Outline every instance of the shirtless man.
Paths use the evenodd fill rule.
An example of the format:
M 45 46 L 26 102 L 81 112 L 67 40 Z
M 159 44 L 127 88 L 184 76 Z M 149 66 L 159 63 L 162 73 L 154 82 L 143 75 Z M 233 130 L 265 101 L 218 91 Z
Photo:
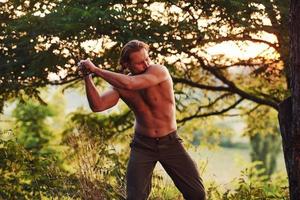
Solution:
M 176 186 L 187 200 L 205 200 L 205 189 L 194 162 L 187 153 L 181 143 L 182 139 L 177 135 L 176 131 L 177 127 L 175 113 L 176 113 L 172 79 L 166 67 L 151 63 L 148 53 L 149 48 L 147 44 L 137 40 L 132 40 L 123 47 L 120 58 L 120 63 L 123 68 L 129 69 L 130 75 L 121 74 L 98 68 L 89 60 L 81 60 L 79 64 L 81 72 L 85 74 L 84 78 L 87 96 L 89 104 L 93 112 L 100 112 L 110 108 L 117 104 L 120 97 L 134 113 L 135 117 L 135 131 L 133 139 L 130 144 L 131 149 L 126 176 L 126 188 L 128 200 L 143 200 L 148 198 L 151 188 L 151 182 L 152 174 L 156 163 L 158 160 L 172 179 Z M 90 73 L 100 77 L 114 87 L 101 94 L 99 94 L 94 84 Z

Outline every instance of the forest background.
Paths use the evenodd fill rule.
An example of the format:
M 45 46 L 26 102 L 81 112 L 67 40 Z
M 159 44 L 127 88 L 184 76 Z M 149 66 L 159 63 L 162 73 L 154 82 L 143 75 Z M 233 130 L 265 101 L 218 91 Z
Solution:
M 88 106 L 83 82 L 76 71 L 76 63 L 81 59 L 89 58 L 98 65 L 106 69 L 119 72 L 118 59 L 122 46 L 131 39 L 138 39 L 150 44 L 150 55 L 153 61 L 166 66 L 171 73 L 174 83 L 179 134 L 184 140 L 184 144 L 197 163 L 207 189 L 208 199 L 288 199 L 288 183 L 282 151 L 282 145 L 277 116 L 279 103 L 288 96 L 289 73 L 288 3 L 280 1 L 243 1 L 229 0 L 207 1 L 78 1 L 68 0 L 46 1 L 1 1 L 0 6 L 1 17 L 0 48 L 0 103 L 2 112 L 0 120 L 0 167 L 0 199 L 125 199 L 125 175 L 133 129 L 134 115 L 122 101 L 116 107 L 101 113 L 92 113 Z M 150 199 L 184 199 L 159 164 L 153 178 L 153 187 Z M 93 78 L 101 92 L 109 85 L 99 78 Z

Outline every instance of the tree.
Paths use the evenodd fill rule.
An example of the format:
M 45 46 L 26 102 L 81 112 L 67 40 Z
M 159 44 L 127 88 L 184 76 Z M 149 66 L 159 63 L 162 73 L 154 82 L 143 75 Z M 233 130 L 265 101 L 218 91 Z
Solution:
M 45 121 L 47 117 L 53 116 L 53 112 L 47 107 L 43 105 L 39 105 L 31 101 L 26 103 L 18 103 L 16 108 L 13 113 L 13 114 L 16 119 L 16 129 L 17 142 L 22 145 L 28 150 L 32 151 L 34 154 L 43 153 L 47 153 L 46 149 L 50 138 L 51 138 L 51 133 Z
M 247 120 L 247 128 L 246 133 L 248 137 L 249 135 L 250 140 L 251 150 L 251 158 L 252 162 L 259 161 L 263 164 L 255 166 L 259 169 L 263 168 L 265 171 L 261 174 L 266 175 L 270 178 L 273 173 L 275 172 L 277 164 L 278 156 L 281 150 L 281 140 L 279 128 L 278 121 L 276 117 L 277 112 L 269 107 L 265 106 L 261 106 L 261 107 L 257 109 L 253 112 L 246 116 Z M 263 120 L 257 120 L 261 118 Z
M 25 1 L 9 2 L 1 5 L 2 16 L 1 47 L 1 65 L 3 69 L 1 76 L 1 96 L 2 102 L 13 97 L 19 97 L 25 94 L 39 98 L 37 87 L 52 84 L 66 84 L 78 80 L 78 76 L 75 71 L 75 63 L 81 58 L 91 57 L 94 62 L 108 69 L 116 70 L 117 62 L 121 46 L 129 40 L 135 38 L 150 42 L 152 55 L 168 67 L 172 73 L 175 86 L 178 105 L 177 109 L 181 112 L 186 111 L 187 115 L 178 121 L 182 122 L 199 117 L 223 114 L 249 100 L 259 104 L 268 105 L 277 110 L 277 104 L 286 96 L 282 73 L 282 65 L 286 65 L 286 51 L 285 47 L 287 34 L 285 34 L 287 24 L 285 16 L 286 6 L 279 1 L 258 3 L 245 1 L 240 2 L 231 0 L 213 1 L 192 1 L 188 3 L 184 1 L 167 1 L 105 2 L 91 1 L 82 2 L 74 1 L 30 2 Z M 262 56 L 244 60 L 236 59 L 229 59 L 221 55 L 210 58 L 205 51 L 209 46 L 220 43 L 225 41 L 260 43 L 267 45 L 273 52 L 279 53 L 279 58 L 266 58 Z M 98 51 L 85 51 L 81 44 L 88 40 L 98 40 L 101 47 Z M 273 43 L 256 37 L 256 35 L 264 31 L 276 35 L 278 43 Z M 247 75 L 229 73 L 234 68 L 243 68 L 248 71 Z M 60 73 L 60 80 L 48 80 L 52 73 Z M 272 25 L 265 25 L 262 20 L 262 15 L 272 21 Z M 193 113 L 187 106 L 194 104 Z
M 291 91 L 291 97 L 287 98 L 280 104 L 279 117 L 282 137 L 283 139 L 283 144 L 285 160 L 287 170 L 289 179 L 289 183 L 290 195 L 291 200 L 298 200 L 300 195 L 300 139 L 300 117 L 299 113 L 300 107 L 300 72 L 299 68 L 300 58 L 300 48 L 299 44 L 300 38 L 300 18 L 299 14 L 300 10 L 300 0 L 290 0 L 290 30 L 290 62 L 289 69 L 291 73 L 291 78 L 289 83 Z

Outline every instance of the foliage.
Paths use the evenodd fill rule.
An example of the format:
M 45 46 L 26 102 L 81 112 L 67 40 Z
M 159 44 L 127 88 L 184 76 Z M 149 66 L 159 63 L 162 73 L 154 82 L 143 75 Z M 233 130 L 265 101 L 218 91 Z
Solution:
M 275 112 L 269 108 L 262 106 L 251 113 L 246 117 L 247 123 L 247 127 L 245 133 L 250 139 L 251 149 L 251 157 L 252 161 L 262 161 L 262 165 L 256 165 L 260 168 L 265 168 L 265 174 L 270 176 L 274 172 L 276 168 L 276 164 L 277 158 L 281 150 L 281 139 L 278 124 L 276 117 L 277 117 Z
M 233 185 L 236 185 L 231 189 L 227 189 L 221 188 L 212 182 L 208 187 L 207 192 L 208 199 L 215 200 L 241 200 L 239 199 L 248 200 L 252 200 L 257 199 L 261 200 L 276 199 L 280 200 L 288 199 L 288 188 L 287 177 L 279 173 L 272 176 L 270 180 L 265 174 L 264 169 L 256 166 L 263 164 L 260 162 L 253 162 L 245 169 L 241 172 L 241 176 L 237 179 L 232 182 Z
M 1 70 L 0 78 L 1 90 L 1 102 L 17 97 L 21 98 L 26 94 L 30 96 L 39 98 L 39 91 L 35 88 L 51 84 L 66 84 L 71 83 L 72 88 L 78 79 L 75 63 L 80 59 L 89 57 L 98 65 L 111 70 L 118 71 L 118 58 L 121 47 L 130 39 L 141 39 L 151 44 L 151 54 L 155 61 L 167 66 L 172 74 L 175 85 L 177 110 L 187 114 L 178 121 L 183 122 L 198 117 L 223 114 L 234 108 L 238 108 L 245 99 L 277 109 L 277 103 L 287 95 L 282 71 L 284 66 L 288 65 L 288 57 L 287 4 L 280 1 L 265 1 L 257 3 L 246 1 L 237 2 L 232 0 L 212 1 L 143 1 L 127 1 L 123 2 L 113 1 L 54 1 L 37 2 L 23 1 L 9 1 L 0 4 L 2 30 L 0 34 L 1 54 L 0 60 Z M 253 57 L 235 58 L 224 55 L 209 55 L 208 48 L 219 43 L 231 41 L 237 46 L 252 44 L 264 44 L 269 53 L 261 53 Z M 277 40 L 271 42 L 260 37 L 263 33 L 272 34 Z M 98 42 L 96 47 L 82 47 L 89 39 Z M 60 76 L 53 79 L 53 72 Z M 268 56 L 269 54 L 278 56 Z
M 76 121 L 74 117 L 70 119 L 81 128 L 67 129 L 64 134 L 63 144 L 68 146 L 63 155 L 61 160 L 56 160 L 52 162 L 51 156 L 45 157 L 31 153 L 18 144 L 13 142 L 5 144 L 5 150 L 1 151 L 2 156 L 6 155 L 6 159 L 1 164 L 2 173 L 4 177 L 2 183 L 6 188 L 1 195 L 13 195 L 7 198 L 14 198 L 13 196 L 20 198 L 35 198 L 26 194 L 29 193 L 32 195 L 31 191 L 35 191 L 34 195 L 44 196 L 48 198 L 54 198 L 57 196 L 62 199 L 67 198 L 73 199 L 80 198 L 95 199 L 99 198 L 108 199 L 125 199 L 125 184 L 124 177 L 128 154 L 122 146 L 122 151 L 117 151 L 112 144 L 112 137 L 106 137 L 110 135 L 101 131 L 113 131 L 109 129 L 104 128 L 108 125 L 103 125 L 104 129 L 96 130 L 102 126 L 95 126 L 98 122 L 106 123 L 107 119 L 103 116 L 85 115 L 80 115 L 86 120 Z M 221 186 L 206 184 L 209 199 L 248 199 L 283 199 L 287 197 L 286 182 L 286 177 L 275 177 L 276 174 L 269 179 L 264 174 L 264 170 L 257 170 L 261 164 L 256 164 L 243 171 L 240 178 L 233 182 L 234 188 L 225 189 Z M 181 195 L 174 185 L 166 184 L 165 180 L 160 176 L 155 175 L 153 178 L 153 187 L 150 199 L 183 199 Z M 13 192 L 11 181 L 20 181 L 18 185 L 22 186 L 24 178 L 19 174 L 25 174 L 31 172 L 27 176 L 26 183 L 30 183 L 37 178 L 37 184 L 32 186 L 27 190 L 22 188 L 15 191 L 21 191 L 17 194 Z M 54 172 L 49 169 L 42 168 L 51 166 L 55 168 Z M 15 167 L 22 165 L 16 169 L 23 169 L 16 174 Z M 26 160 L 28 156 L 35 161 L 30 162 Z M 45 174 L 49 174 L 49 177 L 38 177 Z M 67 171 L 63 170 L 58 166 L 63 166 Z M 91 130 L 83 126 L 93 127 Z M 13 145 L 8 148 L 8 144 Z M 19 154 L 20 158 L 15 154 Z
M 47 125 L 46 121 L 47 117 L 53 116 L 53 113 L 50 108 L 44 105 L 40 105 L 31 101 L 25 103 L 18 103 L 15 110 L 13 111 L 13 115 L 16 119 L 16 134 L 18 143 L 22 144 L 26 149 L 30 150 L 35 153 L 46 153 L 51 149 L 46 150 L 50 137 L 51 139 L 51 133 Z
M 230 142 L 233 132 L 233 130 L 228 127 L 228 128 L 223 125 L 218 125 L 218 120 L 221 120 L 216 117 L 209 118 L 211 119 L 194 120 L 190 123 L 187 123 L 183 126 L 182 127 L 180 132 L 185 133 L 189 133 L 183 137 L 188 138 L 188 139 L 194 147 L 205 146 L 209 146 L 207 147 L 212 148 L 218 146 L 234 146 L 234 144 Z
M 74 172 L 79 181 L 80 197 L 83 199 L 126 199 L 125 184 L 125 162 L 120 158 L 122 154 L 118 153 L 111 145 L 108 145 L 107 140 L 101 135 L 95 135 L 92 131 L 85 127 L 77 128 L 64 137 L 64 141 L 69 147 L 65 154 L 66 159 L 65 164 L 71 167 L 70 171 Z
M 154 174 L 152 178 L 152 189 L 149 198 L 149 200 L 182 200 L 184 199 L 182 195 L 176 187 L 175 187 L 172 182 L 171 184 L 167 182 L 166 181 L 161 175 L 157 174 L 154 173 Z
M 119 199 L 125 199 L 125 184 L 124 182 L 125 164 L 116 151 L 99 137 L 93 136 L 85 129 L 84 133 L 81 128 L 79 134 L 70 134 L 65 138 L 65 142 L 69 147 L 66 151 L 62 152 L 64 159 L 59 159 L 53 154 L 49 153 L 45 156 L 40 154 L 33 153 L 22 145 L 13 140 L 0 140 L 0 155 L 1 161 L 0 166 L 1 170 L 0 181 L 1 190 L 0 197 L 6 199 L 42 199 L 46 198 L 73 199 L 110 199 L 114 198 Z
M 74 128 L 74 126 L 82 127 L 86 127 L 89 131 L 90 130 L 93 135 L 103 134 L 104 135 L 100 135 L 106 139 L 104 140 L 107 140 L 114 136 L 116 136 L 121 133 L 123 135 L 125 131 L 130 130 L 133 126 L 134 117 L 132 112 L 126 108 L 126 110 L 118 112 L 113 112 L 108 115 L 99 113 L 92 113 L 84 111 L 79 110 L 70 114 L 69 116 L 72 123 L 69 129 L 68 127 L 65 131 L 67 132 Z
M 42 197 L 54 198 L 71 197 L 76 197 L 76 194 L 78 183 L 74 176 L 68 174 L 66 171 L 59 167 L 60 163 L 55 156 L 49 155 L 45 156 L 33 154 L 21 145 L 12 140 L 5 141 L 0 139 L 0 167 L 1 171 L 0 176 L 0 199 L 42 199 Z
M 256 136 L 251 136 L 250 140 L 252 149 L 251 155 L 252 161 L 262 161 L 263 163 L 264 168 L 266 168 L 265 174 L 270 175 L 276 170 L 276 168 L 277 164 L 276 164 L 278 156 L 281 150 L 281 143 L 280 136 L 278 135 L 267 135 L 263 137 L 259 134 L 254 135 Z M 260 167 L 262 166 L 257 166 Z
M 107 199 L 124 197 L 124 188 L 122 188 L 124 180 L 125 162 L 127 161 L 121 153 L 117 153 L 108 143 L 109 135 L 101 134 L 96 135 L 106 129 L 96 131 L 97 127 L 93 124 L 87 123 L 91 129 L 76 129 L 78 134 L 72 134 L 75 125 L 80 123 L 73 117 L 73 129 L 69 128 L 64 131 L 63 140 L 60 144 L 50 145 L 48 139 L 54 140 L 58 133 L 52 134 L 48 121 L 58 116 L 51 106 L 40 105 L 36 102 L 18 103 L 13 113 L 16 120 L 16 134 L 12 136 L 17 141 L 6 142 L 1 154 L 3 158 L 1 165 L 2 174 L 4 178 L 2 183 L 7 189 L 3 190 L 3 198 L 10 194 L 9 198 L 24 199 L 41 198 L 48 197 L 54 198 L 59 195 L 62 198 L 84 198 L 86 199 L 103 197 Z M 20 187 L 6 187 L 13 181 L 20 185 Z M 1 138 L 7 140 L 13 138 L 7 134 L 1 134 Z M 109 119 L 102 127 L 108 127 Z M 13 193 L 14 188 L 21 193 Z M 61 187 L 61 190 L 57 190 L 56 187 Z

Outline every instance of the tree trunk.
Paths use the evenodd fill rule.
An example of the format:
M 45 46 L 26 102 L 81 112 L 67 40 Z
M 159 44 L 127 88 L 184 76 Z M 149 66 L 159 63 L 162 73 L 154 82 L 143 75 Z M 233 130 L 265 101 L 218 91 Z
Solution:
M 291 97 L 290 97 L 285 100 L 279 105 L 279 120 L 280 128 L 282 139 L 283 150 L 286 168 L 289 181 L 289 184 L 290 194 L 292 194 L 292 186 L 294 181 L 292 181 L 293 178 L 291 166 L 293 162 L 292 155 L 292 138 L 291 140 L 292 131 L 291 127 L 292 123 L 292 101 Z
M 289 182 L 290 200 L 300 200 L 300 0 L 291 0 L 290 3 L 290 62 L 291 80 L 290 84 L 291 96 L 281 103 L 279 107 L 279 120 L 283 144 L 284 155 Z

